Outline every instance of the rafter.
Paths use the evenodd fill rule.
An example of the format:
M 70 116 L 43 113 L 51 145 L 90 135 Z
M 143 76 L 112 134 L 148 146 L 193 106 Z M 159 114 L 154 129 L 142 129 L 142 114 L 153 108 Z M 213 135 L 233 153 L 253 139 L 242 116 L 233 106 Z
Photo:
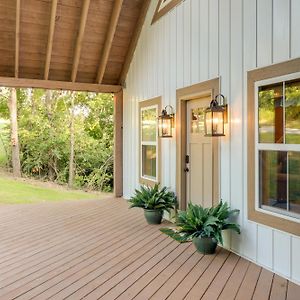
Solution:
M 58 90 L 84 91 L 87 91 L 99 93 L 119 93 L 123 88 L 119 85 L 109 85 L 99 84 L 81 83 L 66 81 L 38 80 L 40 79 L 28 79 L 9 77 L 0 77 L 0 86 L 12 87 L 21 88 L 38 88 Z
M 102 54 L 98 71 L 97 80 L 98 84 L 102 83 L 103 78 L 106 68 L 113 40 L 116 30 L 121 11 L 123 2 L 123 0 L 115 0 L 110 23 L 105 42 L 104 47 Z
M 144 0 L 143 6 L 141 10 L 139 18 L 137 23 L 136 28 L 133 34 L 127 54 L 120 77 L 119 78 L 119 84 L 123 85 L 125 81 L 126 77 L 128 71 L 135 51 L 138 41 L 147 13 L 151 0 Z
M 77 76 L 78 68 L 80 57 L 84 32 L 86 24 L 88 12 L 89 10 L 90 0 L 84 0 L 83 5 L 80 22 L 80 25 L 77 39 L 75 49 L 73 63 L 71 78 L 72 82 L 75 82 Z
M 20 1 L 22 0 L 16 0 L 16 23 L 15 42 L 15 71 L 14 69 L 15 77 L 18 78 L 19 76 L 19 59 L 20 41 Z
M 44 75 L 44 79 L 48 81 L 51 58 L 53 42 L 54 31 L 55 27 L 55 23 L 57 7 L 58 0 L 52 0 L 51 12 L 49 29 L 48 38 L 47 48 L 45 66 Z

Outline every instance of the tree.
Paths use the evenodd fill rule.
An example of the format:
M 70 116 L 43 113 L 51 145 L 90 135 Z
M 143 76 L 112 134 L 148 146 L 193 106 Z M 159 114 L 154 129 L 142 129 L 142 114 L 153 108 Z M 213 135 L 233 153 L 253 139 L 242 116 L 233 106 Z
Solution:
M 9 99 L 8 105 L 10 114 L 11 138 L 12 160 L 12 164 L 13 172 L 14 176 L 19 177 L 21 177 L 21 170 L 20 155 L 20 151 L 18 134 L 18 130 L 17 109 L 17 93 L 15 88 L 11 88 L 11 93 Z
M 73 187 L 74 173 L 74 158 L 75 154 L 74 151 L 75 143 L 74 120 L 75 116 L 74 105 L 74 93 L 71 93 L 70 98 L 71 102 L 70 113 L 70 149 L 69 168 L 69 176 L 68 183 L 69 187 Z

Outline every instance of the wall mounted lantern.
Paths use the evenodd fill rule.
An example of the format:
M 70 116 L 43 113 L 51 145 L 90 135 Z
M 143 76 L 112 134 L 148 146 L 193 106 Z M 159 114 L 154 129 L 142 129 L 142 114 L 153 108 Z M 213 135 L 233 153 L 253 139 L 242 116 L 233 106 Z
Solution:
M 224 131 L 224 123 L 227 123 L 227 104 L 225 104 L 225 98 L 222 94 L 218 94 L 211 102 L 209 107 L 205 110 L 205 136 L 212 137 L 225 136 Z M 223 103 L 218 103 L 218 98 L 221 98 L 222 102 Z
M 161 115 L 158 118 L 158 133 L 159 137 L 166 138 L 170 138 L 173 136 L 174 120 L 175 115 L 173 107 L 169 105 L 167 105 L 162 111 Z M 170 113 L 169 114 L 167 110 L 168 108 L 170 109 Z

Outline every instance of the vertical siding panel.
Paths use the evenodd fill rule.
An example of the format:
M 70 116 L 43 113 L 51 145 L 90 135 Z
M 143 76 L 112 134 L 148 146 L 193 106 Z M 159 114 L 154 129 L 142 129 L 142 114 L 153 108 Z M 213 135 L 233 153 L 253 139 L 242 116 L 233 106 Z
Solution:
M 184 28 L 183 35 L 183 42 L 184 48 L 183 46 L 184 60 L 184 86 L 189 86 L 191 81 L 191 29 L 191 1 L 185 1 L 183 4 L 184 15 L 184 19 L 183 28 Z
M 230 89 L 230 22 L 230 0 L 221 0 L 219 9 L 220 19 L 220 36 L 219 55 L 220 65 L 221 87 L 221 93 L 225 95 L 230 105 L 231 104 Z M 225 129 L 226 129 L 225 136 L 220 139 L 221 144 L 220 159 L 220 170 L 221 174 L 220 179 L 220 194 L 222 199 L 230 204 L 230 137 L 230 132 L 227 124 Z M 230 248 L 230 231 L 227 231 L 224 237 L 225 238 L 224 245 L 226 248 Z
M 218 18 L 219 7 L 218 0 L 210 0 L 209 3 L 209 57 L 209 78 L 215 78 L 218 76 L 219 66 L 218 54 L 219 46 L 219 32 L 218 34 L 219 26 L 219 16 Z
M 268 65 L 272 63 L 272 13 L 273 9 L 272 0 L 258 0 L 257 3 L 257 54 L 258 66 Z
M 124 142 L 123 145 L 123 197 L 128 200 L 130 194 L 128 189 L 130 185 L 128 180 L 130 176 L 129 171 L 129 164 L 128 166 L 129 160 L 129 143 Z M 130 136 L 129 123 L 130 125 L 129 119 L 130 121 L 129 114 L 129 101 L 130 93 L 129 95 L 129 90 L 128 88 L 124 90 L 123 112 L 123 139 L 124 141 L 126 137 Z M 130 73 L 129 73 L 127 77 L 127 83 L 129 87 L 131 83 L 129 79 Z
M 257 251 L 257 261 L 262 265 L 272 269 L 273 267 L 273 251 L 272 234 L 272 230 L 264 226 L 258 226 L 258 237 L 257 242 L 258 240 Z
M 244 36 L 243 34 L 244 40 L 244 96 L 244 110 L 243 119 L 245 124 L 243 133 L 246 138 L 247 134 L 247 70 L 254 69 L 256 66 L 256 1 L 250 0 L 244 0 Z M 247 140 L 245 137 L 244 142 L 244 156 L 243 160 L 244 164 L 244 193 L 243 197 L 244 205 L 244 226 L 242 232 L 243 254 L 247 257 L 253 260 L 256 260 L 256 240 L 257 224 L 248 221 L 247 209 Z
M 286 60 L 289 58 L 290 48 L 290 32 L 289 28 L 290 20 L 290 0 L 273 0 L 273 49 L 274 47 L 273 56 L 273 62 L 277 62 Z
M 183 63 L 184 59 L 184 55 L 183 46 L 184 48 L 183 41 L 183 5 L 179 5 L 176 9 L 177 13 L 177 26 L 176 24 L 177 30 L 177 47 L 176 45 L 177 51 L 177 56 L 176 60 L 177 70 L 177 88 L 179 88 L 183 87 L 184 80 L 183 76 L 184 72 Z
M 164 106 L 169 105 L 170 101 L 169 87 L 170 83 L 170 76 L 169 71 L 170 59 L 169 55 L 170 49 L 169 32 L 170 24 L 170 14 L 168 14 L 164 19 L 164 41 L 163 46 L 164 60 L 163 58 L 164 64 L 164 90 L 163 92 L 164 98 L 162 102 Z M 168 186 L 170 186 L 170 178 L 169 174 L 170 168 L 170 139 L 162 139 L 162 152 L 163 156 L 162 157 L 164 164 L 164 169 L 162 181 L 163 185 Z
M 164 62 L 163 59 L 164 55 L 163 44 L 164 42 L 163 19 L 161 19 L 155 24 L 157 27 L 158 33 L 157 35 L 158 39 L 157 46 L 159 50 L 156 58 L 157 66 L 157 73 L 156 75 L 158 80 L 157 87 L 157 94 L 158 96 L 162 96 L 163 95 L 164 81 L 163 71 L 164 71 L 163 67 Z
M 243 114 L 242 116 L 243 108 L 243 40 L 242 31 L 243 27 L 242 23 L 243 7 L 243 2 L 239 0 L 232 0 L 231 3 L 231 103 L 230 107 L 231 111 L 230 125 L 231 131 L 231 175 L 234 179 L 231 183 L 231 206 L 240 210 L 239 223 L 242 224 L 243 218 L 243 157 L 242 153 L 243 149 Z M 232 249 L 238 252 L 242 252 L 241 236 L 236 234 L 232 234 Z
M 300 250 L 299 252 L 300 246 L 300 238 L 298 237 L 293 236 L 292 239 L 292 249 L 291 268 L 291 276 L 296 282 L 297 280 L 299 284 L 300 282 Z
M 200 80 L 199 68 L 200 60 L 200 54 L 201 50 L 199 46 L 200 46 L 200 33 L 199 26 L 200 28 L 199 7 L 199 0 L 191 0 L 191 63 L 191 84 L 198 83 Z
M 170 38 L 170 54 L 169 52 L 170 62 L 169 68 L 170 76 L 170 103 L 176 110 L 176 71 L 177 73 L 176 64 L 176 47 L 177 39 L 176 34 L 177 36 L 176 25 L 176 10 L 173 10 L 170 14 L 170 30 L 169 34 Z M 170 186 L 175 192 L 176 188 L 176 139 L 174 136 L 171 140 L 170 157 L 171 160 L 170 165 Z
M 291 55 L 294 59 L 295 58 L 300 56 L 300 40 L 299 36 L 300 20 L 300 1 L 298 0 L 291 0 Z
M 200 50 L 201 48 L 200 55 L 200 81 L 204 81 L 208 79 L 209 65 L 208 45 L 209 43 L 209 31 L 208 24 L 209 26 L 208 13 L 208 0 L 200 0 Z
M 274 246 L 273 244 L 274 250 L 274 268 L 275 272 L 277 272 L 287 277 L 290 277 L 290 239 L 289 235 L 283 233 L 275 230 L 274 233 Z
M 131 180 L 131 187 L 130 194 L 133 194 L 135 188 L 137 188 L 139 183 L 139 155 L 140 157 L 139 148 L 139 129 L 138 125 L 139 115 L 137 107 L 138 107 L 138 103 L 139 99 L 135 94 L 131 99 L 131 118 L 132 122 L 131 133 L 133 136 L 131 146 L 132 147 L 131 152 L 131 158 L 132 174 L 133 178 Z M 137 77 L 139 65 L 139 61 L 135 60 L 133 66 L 133 75 L 134 85 L 133 85 L 136 91 L 138 84 L 138 77 Z M 138 157 L 138 160 L 135 159 Z
M 149 77 L 148 86 L 149 94 L 149 98 L 152 98 L 156 96 L 155 83 L 156 73 L 155 54 L 155 48 L 156 48 L 154 31 L 152 27 L 151 27 L 148 33 L 148 52 L 149 60 L 148 64 L 149 70 Z
M 272 17 L 273 7 L 272 0 L 258 0 L 257 3 L 257 66 L 259 67 L 271 64 L 273 60 L 273 51 L 272 44 L 273 46 L 272 27 Z M 273 268 L 273 234 L 272 229 L 259 225 L 258 224 L 257 251 L 257 261 L 262 264 L 270 268 Z

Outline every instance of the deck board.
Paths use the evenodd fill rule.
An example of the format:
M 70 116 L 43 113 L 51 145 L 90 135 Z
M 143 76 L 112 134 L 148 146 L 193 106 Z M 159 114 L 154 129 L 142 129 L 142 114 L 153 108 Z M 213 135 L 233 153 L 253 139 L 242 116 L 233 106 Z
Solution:
M 117 299 L 121 300 L 134 299 L 138 300 L 153 299 L 202 299 L 206 300 L 223 299 L 269 299 L 292 300 L 299 299 L 300 290 L 299 286 L 236 255 L 218 247 L 216 255 L 202 255 L 196 252 L 192 244 L 188 243 L 180 244 L 163 234 L 158 229 L 167 224 L 157 225 L 147 225 L 140 210 L 136 209 L 129 210 L 126 201 L 119 199 L 104 199 L 97 201 L 71 201 L 59 203 L 45 203 L 26 205 L 2 205 L 0 211 L 0 300 L 20 299 L 24 300 L 33 299 L 41 300 L 46 299 Z

